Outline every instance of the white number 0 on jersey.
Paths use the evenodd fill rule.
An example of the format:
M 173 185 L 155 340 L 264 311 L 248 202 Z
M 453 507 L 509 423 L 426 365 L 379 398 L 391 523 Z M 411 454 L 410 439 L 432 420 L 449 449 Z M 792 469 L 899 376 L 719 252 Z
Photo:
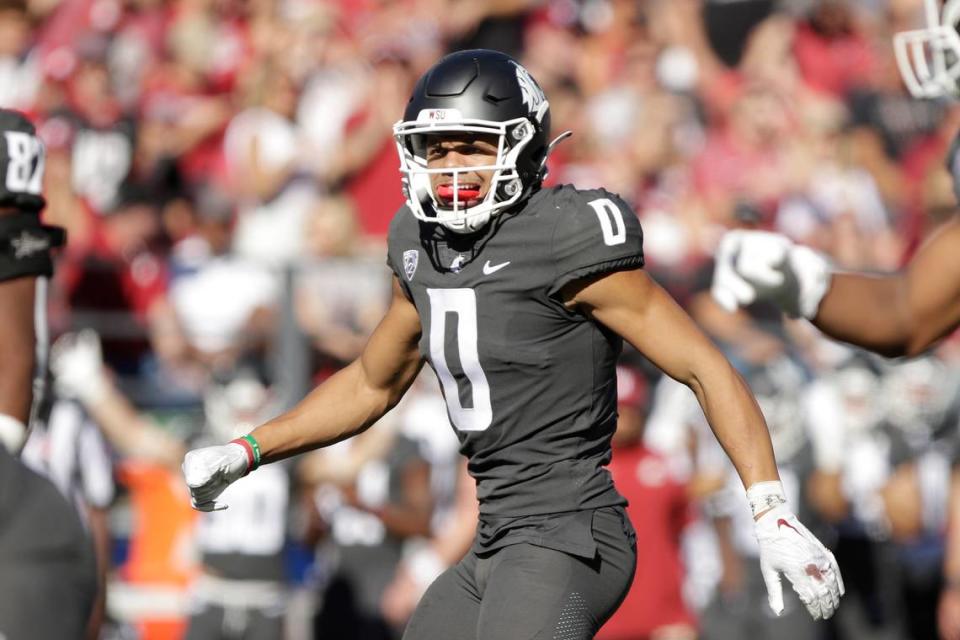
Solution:
M 623 244 L 626 240 L 626 232 L 624 220 L 621 212 L 618 206 L 612 201 L 606 198 L 594 199 L 588 203 L 593 209 L 598 218 L 603 236 L 604 241 L 607 246 L 614 246 L 619 244 Z
M 430 301 L 430 325 L 429 345 L 431 359 L 442 386 L 451 420 L 456 428 L 462 431 L 482 431 L 488 428 L 492 421 L 492 410 L 489 384 L 480 364 L 478 352 L 477 307 L 475 290 L 469 288 L 441 289 L 427 288 Z M 446 317 L 449 312 L 455 314 L 457 322 L 457 350 L 462 370 L 470 384 L 472 399 L 472 408 L 464 408 L 460 400 L 459 384 L 449 368 L 445 346 Z

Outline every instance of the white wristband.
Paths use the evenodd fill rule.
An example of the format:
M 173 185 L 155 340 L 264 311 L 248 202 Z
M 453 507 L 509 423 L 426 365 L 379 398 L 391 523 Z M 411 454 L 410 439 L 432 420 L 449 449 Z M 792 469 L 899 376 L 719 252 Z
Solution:
M 9 415 L 0 414 L 0 443 L 12 454 L 17 455 L 20 451 L 26 439 L 27 433 L 27 426 L 19 420 Z
M 786 504 L 787 500 L 783 488 L 781 481 L 764 481 L 752 484 L 747 490 L 746 494 L 754 517 L 774 507 Z

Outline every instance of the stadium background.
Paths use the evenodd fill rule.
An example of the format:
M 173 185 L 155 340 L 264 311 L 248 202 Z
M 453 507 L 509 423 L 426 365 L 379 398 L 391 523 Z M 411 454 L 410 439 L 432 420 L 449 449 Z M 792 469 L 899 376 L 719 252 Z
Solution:
M 760 397 L 795 506 L 839 557 L 849 592 L 835 621 L 815 624 L 796 617 L 771 622 L 751 573 L 755 559 L 739 491 L 689 396 L 630 352 L 623 357 L 620 436 L 613 465 L 642 536 L 638 584 L 606 638 L 763 637 L 779 624 L 783 638 L 934 638 L 953 450 L 960 441 L 960 351 L 951 339 L 932 354 L 908 363 L 883 362 L 822 340 L 812 328 L 760 307 L 735 317 L 721 312 L 708 298 L 712 253 L 723 230 L 734 227 L 772 228 L 829 254 L 841 268 L 895 270 L 958 204 L 942 159 L 960 123 L 960 107 L 948 101 L 911 99 L 893 61 L 892 35 L 922 24 L 921 0 L 739 0 L 340 0 L 1 0 L 0 5 L 0 106 L 22 109 L 34 119 L 47 149 L 44 219 L 69 230 L 51 289 L 50 318 L 53 337 L 88 329 L 100 336 L 107 382 L 136 408 L 112 428 L 98 422 L 74 370 L 62 362 L 48 419 L 27 450 L 32 463 L 54 476 L 100 534 L 109 584 L 103 638 L 182 638 L 201 571 L 194 512 L 168 453 L 234 421 L 287 407 L 321 379 L 356 356 L 385 307 L 389 288 L 384 234 L 401 198 L 391 126 L 399 117 L 415 78 L 446 51 L 476 47 L 496 48 L 518 57 L 541 83 L 551 103 L 554 130 L 575 132 L 551 157 L 549 182 L 609 188 L 633 204 L 644 228 L 648 269 L 725 349 Z M 282 532 L 288 638 L 347 638 L 329 605 L 341 580 L 353 585 L 359 616 L 387 620 L 385 638 L 401 627 L 417 590 L 438 568 L 416 566 L 426 542 L 463 518 L 456 485 L 462 478 L 435 381 L 426 378 L 370 441 L 292 463 L 289 509 L 254 512 L 250 525 Z M 125 442 L 123 425 L 156 438 Z

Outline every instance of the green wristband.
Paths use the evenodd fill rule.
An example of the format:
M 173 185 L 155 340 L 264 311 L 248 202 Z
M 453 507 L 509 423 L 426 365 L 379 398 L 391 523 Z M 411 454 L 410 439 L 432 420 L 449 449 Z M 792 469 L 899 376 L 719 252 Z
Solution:
M 248 434 L 242 437 L 251 447 L 253 454 L 253 462 L 250 471 L 254 470 L 260 466 L 261 460 L 261 452 L 259 444 L 252 435 Z

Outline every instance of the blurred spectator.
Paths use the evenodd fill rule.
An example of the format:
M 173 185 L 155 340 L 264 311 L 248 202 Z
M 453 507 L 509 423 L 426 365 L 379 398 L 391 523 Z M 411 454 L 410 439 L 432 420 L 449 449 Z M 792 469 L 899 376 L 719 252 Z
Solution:
M 395 140 L 385 125 L 397 122 L 402 115 L 415 78 L 414 71 L 405 57 L 388 55 L 375 62 L 370 91 L 376 97 L 360 117 L 360 124 L 352 131 L 348 129 L 341 148 L 334 157 L 344 157 L 338 174 L 346 179 L 344 187 L 354 200 L 361 228 L 365 234 L 384 239 L 392 216 L 403 205 L 403 197 L 397 179 L 398 163 Z
M 286 539 L 289 478 L 284 465 L 274 465 L 236 485 L 230 510 L 209 513 L 199 518 L 197 540 L 203 569 L 193 582 L 190 604 L 191 615 L 185 638 L 191 639 L 231 638 L 237 635 L 265 640 L 282 637 L 285 605 L 285 572 L 282 553 Z M 97 422 L 107 438 L 124 458 L 156 465 L 177 472 L 187 444 L 137 411 L 111 382 L 101 360 L 97 334 L 87 331 L 60 337 L 53 350 L 51 366 L 60 392 L 78 399 Z M 251 372 L 239 370 L 212 380 L 204 392 L 204 423 L 198 439 L 221 442 L 243 434 L 255 423 L 277 412 L 269 390 Z
M 944 537 L 950 482 L 950 470 L 957 444 L 957 426 L 960 421 L 960 381 L 956 369 L 950 368 L 936 356 L 925 357 L 894 365 L 885 372 L 883 388 L 885 423 L 891 442 L 889 461 L 892 471 L 884 496 L 893 539 L 897 543 L 898 595 L 904 609 L 905 626 L 909 637 L 917 639 L 937 636 L 936 599 L 943 586 Z
M 472 545 L 478 518 L 478 503 L 476 497 L 476 481 L 468 474 L 466 462 L 459 453 L 459 441 L 447 415 L 446 406 L 435 380 L 421 373 L 397 408 L 399 429 L 418 445 L 421 455 L 430 465 L 430 485 L 433 502 L 429 536 L 412 536 L 404 541 L 403 557 L 381 599 L 381 610 L 386 620 L 398 628 L 405 625 L 423 594 L 440 573 L 459 562 Z
M 216 189 L 207 187 L 199 195 L 195 203 L 183 202 L 185 233 L 173 249 L 174 278 L 169 291 L 170 310 L 155 341 L 159 353 L 167 363 L 184 371 L 199 367 L 201 380 L 208 371 L 233 370 L 245 356 L 262 351 L 272 325 L 279 284 L 271 272 L 250 258 L 231 252 L 233 209 L 232 202 Z
M 321 485 L 316 492 L 316 505 L 324 528 L 329 531 L 329 543 L 318 551 L 330 565 L 329 573 L 321 582 L 321 604 L 315 620 L 316 637 L 361 640 L 386 640 L 402 636 L 402 628 L 394 627 L 382 615 L 380 603 L 401 559 L 403 541 L 410 536 L 425 536 L 429 534 L 432 509 L 429 465 L 420 453 L 416 443 L 399 431 L 382 424 L 376 427 L 388 435 L 367 433 L 357 439 L 374 437 L 383 440 L 379 453 L 366 459 L 356 470 L 356 474 L 335 485 Z M 355 444 L 352 438 L 313 455 L 319 457 L 341 456 Z
M 302 142 L 293 119 L 300 89 L 281 67 L 270 66 L 257 68 L 247 79 L 245 101 L 249 106 L 232 119 L 225 133 L 224 151 L 231 188 L 239 197 L 240 206 L 235 234 L 235 249 L 239 255 L 269 267 L 281 267 L 302 256 L 302 232 L 308 212 L 317 194 L 315 184 L 303 178 L 303 153 Z
M 129 185 L 120 195 L 120 199 L 115 206 L 93 229 L 88 247 L 72 247 L 67 254 L 67 261 L 58 277 L 71 310 L 71 321 L 74 326 L 94 328 L 104 335 L 106 359 L 114 369 L 127 374 L 137 374 L 149 354 L 148 338 L 152 324 L 158 321 L 166 302 L 167 264 L 158 246 L 160 230 L 158 211 L 147 193 L 135 185 Z
M 845 0 L 817 0 L 807 20 L 801 22 L 795 38 L 794 52 L 804 81 L 812 88 L 838 97 L 843 97 L 866 81 L 877 64 L 869 43 L 859 31 L 853 5 Z
M 598 640 L 692 640 L 697 637 L 694 617 L 684 601 L 682 590 L 684 572 L 680 546 L 683 531 L 693 518 L 685 481 L 672 469 L 665 458 L 644 446 L 643 437 L 647 392 L 642 375 L 620 366 L 617 373 L 618 421 L 613 443 L 614 453 L 609 469 L 620 492 L 630 502 L 627 511 L 633 523 L 644 526 L 637 528 L 637 567 L 631 590 L 619 609 L 597 634 Z
M 763 216 L 762 222 L 769 222 L 773 206 L 790 187 L 790 175 L 784 142 L 792 132 L 792 115 L 786 99 L 767 87 L 756 85 L 745 88 L 732 106 L 724 127 L 709 133 L 703 149 L 693 162 L 695 183 L 715 221 L 722 224 L 731 222 L 735 200 L 744 199 L 757 203 Z
M 0 107 L 22 110 L 30 110 L 35 99 L 40 80 L 40 62 L 37 50 L 33 47 L 30 18 L 27 12 L 27 3 L 15 0 L 9 0 L 0 4 Z
M 121 189 L 132 175 L 138 122 L 124 107 L 116 96 L 107 62 L 110 41 L 100 34 L 89 34 L 77 44 L 78 63 L 67 84 L 67 106 L 53 114 L 66 120 L 73 129 L 71 182 L 74 190 L 95 215 L 105 215 L 117 209 L 122 197 Z
M 844 573 L 849 601 L 833 623 L 839 637 L 904 638 L 903 617 L 905 613 L 897 597 L 895 550 L 890 541 L 891 522 L 883 498 L 893 471 L 890 459 L 891 441 L 889 433 L 881 427 L 884 415 L 880 375 L 872 360 L 860 353 L 851 353 L 832 370 L 813 382 L 805 394 L 805 411 L 809 421 L 815 469 L 808 481 L 809 503 L 836 531 L 836 555 Z M 879 576 L 888 576 L 888 580 L 878 580 Z
M 324 375 L 350 362 L 359 355 L 367 339 L 386 310 L 390 292 L 389 274 L 380 257 L 367 257 L 361 252 L 358 223 L 352 202 L 344 196 L 329 196 L 318 201 L 310 216 L 304 241 L 308 246 L 310 261 L 304 264 L 298 279 L 296 295 L 296 308 L 301 328 L 310 338 L 320 358 L 315 367 Z

